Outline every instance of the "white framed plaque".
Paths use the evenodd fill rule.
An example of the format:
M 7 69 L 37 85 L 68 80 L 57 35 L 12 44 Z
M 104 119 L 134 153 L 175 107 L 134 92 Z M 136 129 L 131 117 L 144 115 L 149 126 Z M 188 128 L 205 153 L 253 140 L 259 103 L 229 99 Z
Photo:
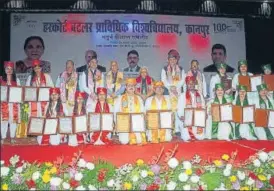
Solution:
M 194 109 L 194 117 L 193 126 L 200 127 L 206 127 L 206 110 L 204 109 Z
M 72 119 L 75 119 L 73 120 L 74 124 L 73 123 L 74 127 L 73 125 L 74 132 L 73 132 L 74 134 L 79 133 L 84 133 L 88 132 L 87 117 L 86 115 L 82 115 L 80 116 L 76 116 Z
M 73 122 L 72 117 L 59 117 L 59 129 L 58 127 L 59 131 L 58 129 L 59 134 L 73 134 Z
M 38 100 L 37 89 L 36 87 L 24 87 L 24 98 L 23 100 L 27 102 L 36 102 Z
M 114 118 L 113 113 L 101 113 L 101 130 L 106 131 L 113 131 L 113 122 Z
M 221 117 L 220 115 L 221 120 L 219 121 L 224 122 L 229 122 L 233 120 L 232 104 L 222 104 L 224 105 L 220 105 L 220 113 Z
M 192 126 L 193 126 L 193 111 L 194 113 L 193 109 L 187 108 L 185 108 L 184 113 L 184 125 L 185 127 Z
M 251 106 L 247 106 L 243 107 L 243 123 L 252 123 L 256 120 L 254 120 L 255 113 L 255 109 L 254 105 L 249 105 Z
M 20 87 L 15 86 L 17 87 L 10 86 L 9 89 L 9 94 L 8 92 L 9 97 L 8 98 L 8 102 L 13 103 L 22 103 L 23 99 L 23 89 L 24 88 Z
M 100 113 L 95 113 L 93 112 L 88 114 L 89 128 L 90 132 L 94 132 L 101 131 L 101 117 Z
M 50 87 L 39 87 L 38 90 L 38 101 L 41 102 L 46 102 L 50 100 L 50 92 L 49 94 Z
M 142 113 L 132 113 L 131 116 L 131 132 L 145 132 L 145 121 L 144 114 Z
M 172 111 L 160 111 L 160 128 L 163 129 L 172 129 L 173 125 L 173 115 Z
M 43 131 L 44 127 L 45 118 L 37 117 L 30 117 L 28 125 L 28 133 L 26 134 L 30 135 L 34 135 L 36 136 L 43 135 Z
M 251 91 L 253 92 L 257 92 L 257 86 L 262 84 L 263 82 L 262 76 L 260 75 L 258 76 L 252 76 L 250 77 Z
M 1 102 L 8 102 L 8 86 L 0 86 L 1 90 Z
M 269 110 L 268 117 L 268 127 L 270 128 L 274 128 L 274 110 Z
M 57 134 L 58 124 L 58 118 L 46 118 L 45 121 L 44 129 L 43 134 L 46 135 L 55 135 Z

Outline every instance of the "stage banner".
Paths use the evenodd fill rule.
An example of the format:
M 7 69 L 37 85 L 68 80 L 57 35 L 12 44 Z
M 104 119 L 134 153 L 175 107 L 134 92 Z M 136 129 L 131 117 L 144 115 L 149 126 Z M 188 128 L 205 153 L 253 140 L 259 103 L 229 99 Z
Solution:
M 10 59 L 16 62 L 16 70 L 23 82 L 31 71 L 31 59 L 42 59 L 42 70 L 51 74 L 54 81 L 65 68 L 65 64 L 67 60 L 73 60 L 77 68 L 78 67 L 85 65 L 88 59 L 85 55 L 86 50 L 93 50 L 97 52 L 99 64 L 105 67 L 109 70 L 111 61 L 117 61 L 121 70 L 127 68 L 131 62 L 140 66 L 144 66 L 148 67 L 150 75 L 155 79 L 160 79 L 161 70 L 167 63 L 167 55 L 170 49 L 176 49 L 180 54 L 179 64 L 183 67 L 186 72 L 190 69 L 190 63 L 193 58 L 199 61 L 201 71 L 205 67 L 211 65 L 214 59 L 222 59 L 226 61 L 228 65 L 237 70 L 237 60 L 246 58 L 244 19 L 238 18 L 201 17 L 191 16 L 182 16 L 139 14 L 49 14 L 15 13 L 11 15 L 11 34 Z M 226 50 L 225 55 L 212 54 L 212 46 L 216 44 L 223 44 Z M 128 52 L 135 49 L 139 55 L 139 59 L 131 55 L 128 56 Z M 218 58 L 218 56 L 223 56 L 223 58 Z

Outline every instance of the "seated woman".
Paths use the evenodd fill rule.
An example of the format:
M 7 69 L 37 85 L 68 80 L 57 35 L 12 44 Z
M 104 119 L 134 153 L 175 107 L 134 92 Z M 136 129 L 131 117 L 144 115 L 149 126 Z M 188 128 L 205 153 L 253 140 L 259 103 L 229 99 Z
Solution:
M 240 139 L 253 140 L 257 140 L 257 137 L 254 130 L 254 126 L 253 123 L 244 124 L 240 124 L 236 123 L 235 126 L 235 139 Z M 247 106 L 249 105 L 249 101 L 247 97 L 247 87 L 242 85 L 238 85 L 237 92 L 238 90 L 238 96 L 234 99 L 233 104 L 233 105 L 242 106 Z
M 229 122 L 213 122 L 212 120 L 211 109 L 211 105 L 214 104 L 224 104 L 229 103 L 229 100 L 226 99 L 224 95 L 224 85 L 219 83 L 218 83 L 216 84 L 215 85 L 215 95 L 214 99 L 210 100 L 207 104 L 207 114 L 208 114 L 206 130 L 206 138 L 211 139 L 225 140 L 229 141 L 234 138 L 233 127 L 233 123 Z
M 65 105 L 63 105 L 60 96 L 60 89 L 58 88 L 50 88 L 50 99 L 49 103 L 47 103 L 44 116 L 47 118 L 55 118 L 60 117 L 67 116 L 67 111 Z M 47 135 L 39 136 L 38 135 L 37 140 L 40 145 L 58 145 L 62 142 L 64 142 L 64 140 L 65 136 L 61 136 L 60 134 L 55 134 L 57 135 Z

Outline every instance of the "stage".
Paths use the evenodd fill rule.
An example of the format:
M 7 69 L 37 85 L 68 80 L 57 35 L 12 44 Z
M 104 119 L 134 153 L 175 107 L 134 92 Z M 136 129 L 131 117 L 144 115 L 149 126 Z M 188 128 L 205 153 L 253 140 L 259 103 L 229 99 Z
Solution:
M 1 145 L 1 160 L 7 160 L 14 155 L 19 155 L 21 160 L 30 161 L 53 161 L 62 156 L 66 162 L 70 162 L 74 153 L 81 151 L 84 159 L 91 161 L 94 159 L 101 159 L 112 163 L 117 166 L 127 163 L 133 163 L 138 159 L 142 159 L 146 162 L 148 162 L 164 148 L 164 153 L 168 152 L 170 149 L 174 149 L 178 145 L 177 151 L 175 157 L 179 159 L 190 159 L 197 154 L 203 159 L 210 160 L 216 159 L 222 156 L 222 154 L 231 154 L 231 152 L 238 151 L 238 154 L 235 162 L 243 161 L 260 150 L 264 150 L 265 152 L 274 151 L 274 141 L 248 141 L 244 140 L 238 141 L 214 141 L 210 140 L 191 142 L 184 142 L 175 140 L 169 143 L 165 143 L 141 145 L 122 145 L 116 144 L 104 146 L 85 145 L 81 145 L 77 147 L 70 147 L 66 145 L 54 146 L 23 145 Z

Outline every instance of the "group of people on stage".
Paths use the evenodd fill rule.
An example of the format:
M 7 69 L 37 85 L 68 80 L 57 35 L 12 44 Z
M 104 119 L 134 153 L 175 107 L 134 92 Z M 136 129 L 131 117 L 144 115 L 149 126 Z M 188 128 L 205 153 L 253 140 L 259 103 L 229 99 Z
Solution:
M 57 145 L 64 143 L 74 146 L 79 144 L 88 143 L 98 145 L 107 144 L 112 142 L 112 137 L 117 135 L 121 144 L 144 144 L 148 142 L 155 143 L 171 141 L 174 135 L 179 136 L 183 141 L 209 139 L 228 140 L 238 139 L 257 140 L 267 140 L 274 139 L 274 128 L 260 127 L 255 127 L 254 123 L 244 124 L 237 124 L 230 122 L 215 122 L 212 120 L 211 109 L 211 104 L 219 104 L 232 103 L 235 105 L 244 106 L 254 104 L 256 108 L 269 109 L 274 109 L 274 105 L 273 92 L 268 91 L 267 84 L 263 83 L 257 86 L 257 96 L 248 96 L 247 87 L 239 84 L 238 76 L 251 76 L 252 74 L 248 72 L 248 65 L 246 60 L 240 60 L 238 63 L 239 72 L 232 78 L 226 73 L 227 65 L 224 63 L 216 63 L 217 72 L 210 80 L 209 92 L 207 93 L 206 81 L 204 75 L 199 69 L 199 63 L 196 59 L 191 61 L 190 70 L 185 73 L 184 69 L 178 64 L 180 57 L 179 53 L 175 49 L 168 51 L 167 65 L 163 67 L 160 81 L 154 81 L 147 68 L 143 67 L 136 69 L 138 66 L 129 67 L 127 72 L 138 71 L 140 75 L 135 78 L 126 78 L 123 72 L 119 71 L 119 64 L 115 61 L 110 62 L 109 71 L 103 72 L 98 68 L 98 61 L 96 55 L 89 58 L 88 64 L 81 72 L 77 72 L 73 60 L 66 61 L 65 70 L 58 77 L 55 84 L 54 84 L 50 75 L 42 71 L 40 60 L 32 60 L 32 66 L 31 73 L 27 79 L 26 86 L 40 87 L 51 87 L 50 92 L 50 98 L 49 102 L 29 102 L 29 117 L 47 117 L 74 116 L 86 114 L 89 112 L 104 113 L 114 112 L 114 115 L 118 112 L 128 113 L 145 112 L 149 110 L 173 110 L 175 117 L 174 130 L 168 129 L 147 130 L 146 132 L 134 133 L 118 133 L 105 131 L 65 136 L 57 134 L 49 136 L 45 135 L 37 137 L 38 143 L 42 145 Z M 2 142 L 7 136 L 8 127 L 9 128 L 11 140 L 15 142 L 16 132 L 20 126 L 20 104 L 16 103 L 1 102 L 1 138 Z M 185 118 L 184 114 L 185 108 L 202 108 L 207 110 L 207 120 L 205 128 L 184 125 Z M 15 63 L 8 61 L 4 63 L 5 72 L 1 79 L 1 86 L 20 86 L 20 81 L 16 78 L 15 69 Z M 264 74 L 268 75 L 272 73 L 270 64 L 262 66 Z M 135 51 L 131 51 L 132 55 L 134 56 Z M 232 81 L 231 87 L 228 81 Z

